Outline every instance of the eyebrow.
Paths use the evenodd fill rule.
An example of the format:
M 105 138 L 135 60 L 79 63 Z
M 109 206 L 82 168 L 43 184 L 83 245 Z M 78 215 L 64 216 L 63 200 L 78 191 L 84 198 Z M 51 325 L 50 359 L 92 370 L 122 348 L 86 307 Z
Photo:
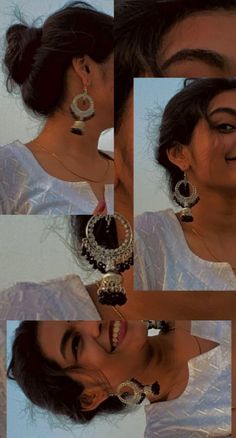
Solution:
M 179 51 L 174 54 L 162 64 L 161 69 L 164 70 L 168 69 L 170 65 L 182 61 L 188 61 L 188 60 L 192 61 L 196 60 L 205 62 L 207 64 L 218 68 L 224 70 L 226 67 L 227 62 L 224 56 L 214 51 L 206 49 L 184 49 Z
M 67 329 L 64 334 L 61 341 L 60 346 L 60 351 L 64 359 L 66 359 L 66 357 L 65 353 L 67 344 L 70 338 L 74 331 L 71 327 L 70 329 Z
M 211 116 L 217 113 L 223 112 L 231 115 L 236 116 L 236 109 L 225 107 L 219 107 L 212 111 L 210 111 L 212 112 L 208 115 Z

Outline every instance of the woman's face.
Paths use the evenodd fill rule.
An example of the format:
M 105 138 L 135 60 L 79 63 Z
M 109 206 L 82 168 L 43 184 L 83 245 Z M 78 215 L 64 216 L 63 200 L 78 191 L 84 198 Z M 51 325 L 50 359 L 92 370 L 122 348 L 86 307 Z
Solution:
M 209 189 L 226 191 L 227 194 L 235 194 L 236 190 L 236 90 L 223 92 L 214 97 L 210 103 L 208 109 L 208 117 L 210 121 L 210 125 L 206 120 L 202 119 L 198 122 L 194 130 L 190 145 L 186 149 L 186 153 L 189 153 L 189 158 L 190 166 L 188 174 L 193 180 L 197 187 L 201 186 Z
M 209 11 L 196 13 L 187 17 L 172 27 L 163 38 L 159 55 L 160 62 L 164 76 L 173 77 L 231 77 L 236 76 L 236 53 L 235 49 L 236 33 L 236 11 L 224 11 L 223 9 L 218 11 Z
M 45 321 L 39 323 L 38 332 L 38 342 L 45 357 L 54 360 L 59 364 L 61 368 L 74 367 L 82 367 L 85 371 L 94 370 L 100 371 L 107 380 L 111 388 L 115 391 L 118 385 L 122 382 L 133 377 L 144 367 L 147 360 L 149 360 L 150 348 L 148 343 L 147 330 L 142 321 Z M 71 377 L 86 385 L 87 380 L 80 375 L 71 371 Z

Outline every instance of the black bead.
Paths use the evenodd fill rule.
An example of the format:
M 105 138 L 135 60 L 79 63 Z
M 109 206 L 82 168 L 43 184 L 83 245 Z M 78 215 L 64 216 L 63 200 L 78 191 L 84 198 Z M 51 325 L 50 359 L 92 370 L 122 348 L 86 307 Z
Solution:
M 110 305 L 114 306 L 117 305 L 121 306 L 122 305 L 126 303 L 127 299 L 126 295 L 122 293 L 118 292 L 101 291 L 98 295 L 98 299 L 101 304 Z
M 181 217 L 181 221 L 184 222 L 193 222 L 193 217 L 189 215 L 182 215 Z
M 158 382 L 154 382 L 151 386 L 151 389 L 154 394 L 157 395 L 160 393 L 160 386 Z

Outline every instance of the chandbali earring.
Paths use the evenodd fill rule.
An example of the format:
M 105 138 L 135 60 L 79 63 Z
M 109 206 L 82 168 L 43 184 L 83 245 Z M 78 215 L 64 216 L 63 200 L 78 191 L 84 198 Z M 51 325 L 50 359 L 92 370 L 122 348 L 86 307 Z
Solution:
M 93 99 L 91 97 L 87 92 L 87 88 L 85 88 L 83 93 L 76 96 L 74 98 L 71 104 L 70 109 L 72 115 L 75 119 L 76 120 L 73 125 L 71 129 L 71 132 L 78 135 L 82 135 L 84 134 L 85 122 L 94 116 L 95 112 Z M 83 105 L 88 105 L 87 109 L 82 109 L 78 106 L 81 101 Z
M 197 193 L 197 189 L 196 188 L 193 184 L 188 181 L 187 176 L 185 171 L 184 173 L 184 179 L 178 181 L 175 187 L 173 198 L 177 204 L 181 206 L 183 208 L 180 214 L 181 221 L 186 222 L 192 222 L 193 218 L 191 209 L 200 199 Z
M 127 300 L 126 292 L 123 286 L 123 279 L 121 273 L 130 268 L 133 263 L 133 236 L 131 227 L 127 220 L 122 215 L 115 213 L 116 214 L 106 216 L 98 215 L 92 216 L 88 222 L 86 228 L 86 237 L 82 239 L 81 253 L 95 269 L 98 269 L 103 275 L 97 291 L 98 300 L 101 304 L 112 305 L 112 306 L 125 304 Z M 98 243 L 95 234 L 95 229 L 98 222 L 102 219 L 106 221 L 106 233 L 110 233 L 109 228 L 112 220 L 118 220 L 124 230 L 124 238 L 118 247 L 110 249 L 101 244 Z
M 133 378 L 133 379 L 122 382 L 117 388 L 116 395 L 123 404 L 130 405 L 141 404 L 145 397 L 152 397 L 156 395 L 159 395 L 160 391 L 160 386 L 157 381 L 150 385 L 142 385 L 140 382 Z

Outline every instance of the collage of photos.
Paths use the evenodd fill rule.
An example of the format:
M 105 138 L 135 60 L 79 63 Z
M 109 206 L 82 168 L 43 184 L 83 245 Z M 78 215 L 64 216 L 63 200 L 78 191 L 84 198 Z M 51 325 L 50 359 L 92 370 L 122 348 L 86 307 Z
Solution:
M 1 6 L 0 161 L 0 438 L 121 438 L 236 438 L 236 50 L 236 0 L 14 0 L 2 0 Z

